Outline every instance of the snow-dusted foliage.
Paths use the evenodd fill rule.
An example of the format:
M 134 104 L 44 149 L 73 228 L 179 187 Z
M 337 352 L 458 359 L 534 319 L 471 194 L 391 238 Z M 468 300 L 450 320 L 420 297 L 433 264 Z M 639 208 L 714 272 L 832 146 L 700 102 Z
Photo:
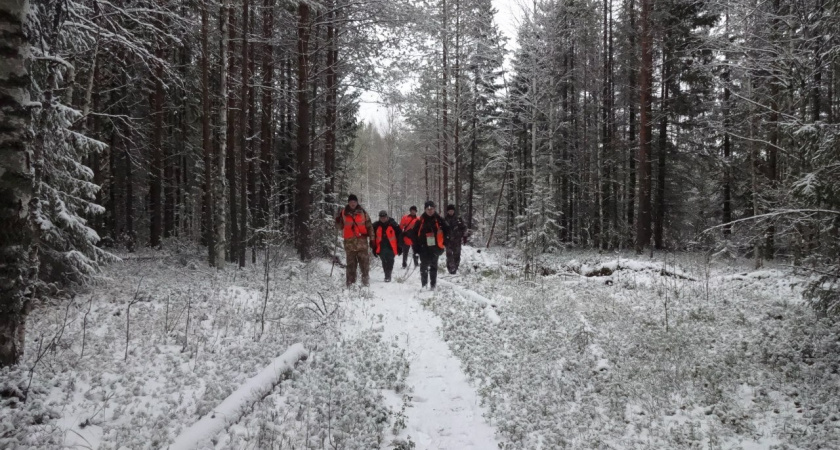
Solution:
M 347 308 L 353 306 L 337 286 L 343 285 L 343 275 L 331 277 L 316 264 L 296 263 L 292 250 L 272 248 L 267 281 L 264 263 L 247 270 L 220 272 L 199 270 L 204 253 L 188 245 L 175 254 L 146 251 L 105 267 L 91 291 L 66 302 L 35 310 L 30 318 L 31 335 L 22 365 L 5 371 L 0 385 L 0 448 L 82 446 L 100 448 L 162 448 L 203 416 L 218 413 L 220 404 L 296 342 L 302 342 L 310 354 L 269 396 L 248 407 L 246 417 L 210 440 L 219 448 L 282 448 L 328 442 L 338 448 L 370 448 L 383 440 L 392 414 L 382 400 L 382 391 L 404 392 L 409 365 L 404 352 L 372 331 L 341 335 Z
M 481 305 L 445 291 L 425 303 L 443 319 L 442 333 L 474 382 L 498 430 L 508 440 L 502 447 L 514 449 L 587 448 L 829 448 L 840 439 L 838 390 L 837 323 L 818 319 L 801 297 L 805 280 L 775 269 L 731 275 L 738 267 L 705 263 L 693 257 L 651 263 L 621 258 L 619 265 L 581 254 L 585 263 L 556 259 L 551 265 L 556 274 L 532 281 L 518 281 L 522 266 L 513 261 L 475 272 L 458 283 L 483 292 L 494 301 L 501 323 L 488 321 Z M 617 270 L 580 275 L 563 267 L 611 267 Z
M 262 449 L 297 448 L 364 449 L 379 448 L 383 443 L 384 429 L 388 424 L 391 411 L 383 405 L 381 390 L 404 391 L 408 364 L 402 352 L 383 341 L 379 333 L 368 331 L 359 335 L 329 343 L 311 356 L 305 365 L 256 407 L 253 414 L 219 438 L 216 448 Z
M 232 449 L 329 448 L 490 448 L 519 449 L 589 448 L 642 449 L 831 448 L 840 438 L 840 362 L 836 322 L 819 316 L 801 297 L 809 277 L 796 276 L 783 267 L 744 271 L 749 262 L 670 254 L 658 260 L 583 252 L 541 258 L 539 271 L 527 270 L 518 250 L 491 252 L 464 247 L 461 276 L 440 278 L 437 292 L 416 291 L 417 272 L 408 269 L 392 283 L 383 283 L 380 269 L 374 266 L 371 288 L 342 290 L 343 274 L 329 278 L 329 264 L 296 262 L 293 249 L 271 250 L 271 263 L 243 270 L 205 271 L 197 268 L 204 252 L 186 245 L 176 255 L 147 251 L 107 267 L 92 291 L 63 304 L 36 309 L 30 317 L 31 336 L 22 365 L 0 373 L 0 447 L 163 448 L 201 418 L 224 413 L 223 402 L 246 387 L 295 342 L 303 343 L 310 357 L 276 379 L 283 380 L 264 398 L 251 398 L 242 418 L 204 440 L 199 448 Z
M 112 4 L 39 0 L 32 2 L 28 18 L 27 31 L 32 44 L 32 97 L 42 105 L 34 114 L 33 130 L 35 135 L 34 147 L 35 187 L 38 206 L 32 212 L 41 258 L 40 276 L 42 281 L 55 284 L 80 283 L 99 271 L 102 262 L 115 260 L 113 256 L 97 247 L 100 238 L 91 223 L 106 211 L 95 202 L 102 187 L 94 182 L 95 167 L 89 167 L 95 156 L 107 150 L 107 145 L 99 141 L 88 128 L 91 113 L 102 113 L 92 109 L 95 84 L 105 52 L 118 50 L 139 60 L 156 60 L 150 49 L 156 33 L 161 32 L 161 18 L 169 14 L 166 8 L 153 9 L 141 8 L 124 9 Z M 133 27 L 124 27 L 125 22 L 134 23 Z
M 93 181 L 93 171 L 82 162 L 93 153 L 104 150 L 105 144 L 72 130 L 73 123 L 81 118 L 81 113 L 57 102 L 54 96 L 48 95 L 35 123 L 38 134 L 36 140 L 37 149 L 35 153 L 42 167 L 42 174 L 37 180 L 40 206 L 31 219 L 37 224 L 41 246 L 40 250 L 41 264 L 40 276 L 43 281 L 64 284 L 72 282 L 79 283 L 98 272 L 103 261 L 115 261 L 114 256 L 97 247 L 100 237 L 90 226 L 87 219 L 104 213 L 104 208 L 95 203 L 96 195 L 100 188 Z

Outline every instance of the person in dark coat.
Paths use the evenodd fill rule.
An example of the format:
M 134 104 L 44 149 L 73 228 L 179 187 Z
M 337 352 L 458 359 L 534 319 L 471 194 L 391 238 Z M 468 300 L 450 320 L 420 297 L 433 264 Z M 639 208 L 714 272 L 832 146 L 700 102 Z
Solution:
M 446 251 L 446 263 L 449 274 L 456 274 L 460 264 L 461 252 L 461 246 L 467 242 L 469 232 L 466 225 L 460 216 L 457 215 L 455 206 L 450 204 L 447 209 L 444 219 L 450 231 L 445 243 Z
M 419 254 L 420 260 L 421 283 L 423 288 L 428 284 L 433 291 L 436 286 L 438 263 L 438 259 L 444 251 L 446 237 L 449 233 L 449 228 L 441 216 L 435 212 L 435 204 L 431 201 L 427 201 L 424 206 L 424 212 L 413 225 L 409 232 L 415 253 Z
M 379 212 L 379 220 L 373 224 L 373 234 L 375 239 L 372 243 L 373 254 L 381 259 L 385 276 L 384 282 L 390 282 L 393 268 L 396 256 L 402 254 L 403 249 L 399 246 L 400 238 L 402 233 L 399 226 L 393 219 L 389 217 L 387 211 L 383 210 Z

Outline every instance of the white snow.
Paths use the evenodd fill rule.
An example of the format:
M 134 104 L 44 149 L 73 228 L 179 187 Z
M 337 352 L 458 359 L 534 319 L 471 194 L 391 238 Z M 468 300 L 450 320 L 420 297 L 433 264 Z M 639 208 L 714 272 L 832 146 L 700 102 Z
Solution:
M 193 425 L 181 432 L 168 448 L 172 450 L 189 450 L 198 448 L 201 444 L 209 441 L 224 428 L 238 421 L 254 403 L 268 394 L 281 379 L 283 374 L 292 370 L 296 362 L 308 356 L 308 352 L 300 342 L 293 345 L 255 376 L 249 379 L 230 395 L 219 405 Z
M 432 298 L 433 292 L 420 291 L 418 271 L 404 283 L 384 283 L 381 268 L 375 268 L 371 274 L 370 296 L 362 295 L 349 301 L 356 303 L 348 330 L 365 329 L 382 330 L 385 341 L 390 341 L 406 350 L 411 366 L 406 382 L 409 388 L 410 406 L 405 410 L 406 426 L 395 438 L 404 440 L 410 438 L 418 450 L 444 449 L 481 450 L 499 448 L 495 430 L 483 417 L 486 411 L 479 403 L 478 395 L 461 368 L 461 362 L 453 354 L 438 332 L 441 322 L 433 313 L 424 309 L 420 302 Z M 405 276 L 406 271 L 395 267 L 394 279 Z M 396 394 L 391 392 L 389 402 L 392 406 L 397 403 Z M 438 280 L 438 290 L 452 285 Z M 384 448 L 390 448 L 391 439 L 386 439 Z
M 492 322 L 496 324 L 501 323 L 501 319 L 495 310 L 495 304 L 490 300 L 471 290 L 463 288 L 454 283 L 444 280 L 438 280 L 438 285 L 450 288 L 463 298 L 467 298 L 480 304 L 488 318 Z
M 39 340 L 58 342 L 35 369 L 30 400 L 25 405 L 0 398 L 0 448 L 215 448 L 320 448 L 327 442 L 336 449 L 432 449 L 667 448 L 729 449 L 832 448 L 840 435 L 840 405 L 834 395 L 838 381 L 837 324 L 817 318 L 801 294 L 808 279 L 775 264 L 753 272 L 749 261 L 711 262 L 691 253 L 659 260 L 579 252 L 543 258 L 547 276 L 523 276 L 525 264 L 511 250 L 485 251 L 466 247 L 458 277 L 439 274 L 438 291 L 420 290 L 418 270 L 395 270 L 393 283 L 386 283 L 380 267 L 372 269 L 371 288 L 342 290 L 344 274 L 339 268 L 330 278 L 328 263 L 305 265 L 289 260 L 273 272 L 268 297 L 260 268 L 207 273 L 173 256 L 131 259 L 107 267 L 102 282 L 68 308 L 39 308 L 30 317 L 32 327 L 43 332 L 28 341 L 27 364 L 0 379 L 0 390 L 13 392 L 25 388 Z M 606 277 L 585 277 L 569 270 L 617 269 Z M 139 293 L 138 301 L 131 309 L 131 338 L 126 342 L 127 304 Z M 304 364 L 293 365 L 306 351 L 297 341 L 312 351 Z M 551 274 L 554 269 L 573 276 L 573 280 Z M 294 367 L 292 377 L 279 376 Z

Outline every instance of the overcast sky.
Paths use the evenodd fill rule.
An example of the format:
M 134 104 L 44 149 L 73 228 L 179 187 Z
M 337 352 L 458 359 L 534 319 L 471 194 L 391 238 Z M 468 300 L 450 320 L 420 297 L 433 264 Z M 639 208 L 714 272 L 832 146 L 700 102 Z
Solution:
M 516 48 L 516 31 L 519 19 L 522 15 L 522 0 L 491 0 L 497 11 L 495 18 L 496 23 L 500 30 L 508 39 L 507 47 L 510 52 Z M 361 96 L 361 100 L 359 112 L 359 117 L 360 121 L 373 122 L 377 124 L 380 129 L 384 129 L 384 124 L 386 115 L 385 111 L 385 107 L 378 103 L 380 99 L 377 93 L 368 91 Z

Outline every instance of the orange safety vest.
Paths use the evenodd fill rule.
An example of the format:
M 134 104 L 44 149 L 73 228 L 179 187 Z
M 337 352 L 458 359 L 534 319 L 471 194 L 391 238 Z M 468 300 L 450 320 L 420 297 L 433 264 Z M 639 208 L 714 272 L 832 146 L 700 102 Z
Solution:
M 402 217 L 400 224 L 400 227 L 403 232 L 403 241 L 405 245 L 410 246 L 412 245 L 412 241 L 406 232 L 407 231 L 412 228 L 412 225 L 419 219 L 418 215 L 413 217 L 409 214 Z
M 358 237 L 363 237 L 367 236 L 367 229 L 365 225 L 365 217 L 366 215 L 363 209 L 356 213 L 351 215 L 345 214 L 345 209 L 343 207 L 341 213 L 344 225 L 344 231 L 343 235 L 344 239 L 350 239 Z
M 435 233 L 436 239 L 436 243 L 438 248 L 443 249 L 445 248 L 444 239 L 444 235 L 442 230 L 439 224 L 435 223 L 437 230 Z M 419 218 L 418 231 L 418 236 L 423 230 L 423 225 L 425 217 L 425 214 Z M 423 236 L 419 236 L 420 240 L 424 238 Z
M 385 228 L 387 229 L 386 236 L 395 256 L 397 253 L 397 249 L 396 234 L 392 226 L 385 225 L 377 227 L 376 234 L 376 254 L 380 254 L 381 250 L 382 234 L 382 229 Z

